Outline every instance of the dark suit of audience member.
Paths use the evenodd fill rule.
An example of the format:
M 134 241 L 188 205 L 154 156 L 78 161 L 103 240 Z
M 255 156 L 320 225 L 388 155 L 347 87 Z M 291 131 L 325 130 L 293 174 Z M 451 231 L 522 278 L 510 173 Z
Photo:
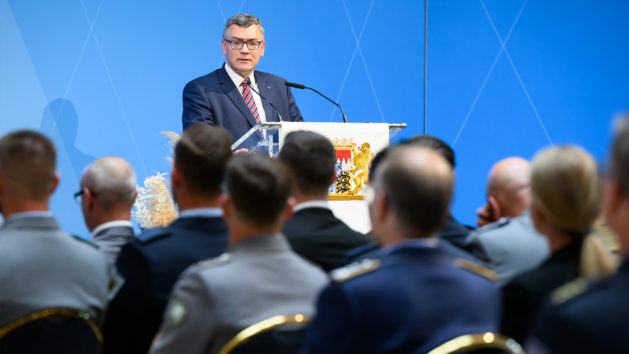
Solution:
M 604 184 L 604 218 L 618 237 L 622 256 L 624 260 L 616 275 L 609 279 L 590 286 L 584 280 L 567 284 L 554 292 L 551 298 L 553 305 L 542 311 L 532 341 L 543 351 L 559 354 L 602 353 L 629 353 L 629 342 L 626 337 L 629 326 L 629 250 L 629 187 L 629 118 L 625 117 L 617 122 L 615 136 L 609 160 L 611 166 Z
M 579 274 L 581 247 L 581 242 L 574 242 L 554 253 L 536 269 L 521 274 L 505 285 L 502 290 L 502 316 L 500 333 L 508 336 L 523 344 L 531 331 L 538 311 L 548 296 L 557 288 L 577 278 Z
M 533 323 L 545 299 L 557 288 L 582 275 L 582 255 L 585 235 L 599 214 L 599 186 L 597 181 L 598 171 L 597 164 L 587 152 L 575 146 L 560 146 L 545 149 L 538 153 L 532 162 L 531 189 L 533 200 L 531 208 L 531 216 L 536 229 L 548 239 L 551 255 L 541 266 L 515 278 L 503 288 L 503 304 L 501 333 L 511 337 L 523 344 L 529 336 Z M 589 251 L 583 254 L 594 254 Z
M 105 339 L 104 353 L 146 353 L 161 323 L 163 312 L 173 287 L 180 274 L 190 265 L 205 259 L 215 257 L 223 253 L 227 246 L 227 226 L 222 218 L 222 211 L 217 207 L 224 168 L 231 154 L 231 138 L 225 129 L 203 125 L 198 125 L 186 130 L 175 148 L 174 165 L 171 174 L 172 193 L 180 209 L 180 217 L 167 227 L 146 232 L 123 247 L 116 264 L 116 276 L 119 286 L 111 302 L 104 330 Z
M 460 223 L 451 216 L 449 216 L 444 222 L 438 233 L 440 239 L 452 245 L 469 254 L 471 253 L 467 249 L 466 245 L 466 241 L 471 231 L 471 230 L 466 227 Z
M 86 226 L 92 233 L 92 241 L 99 245 L 101 251 L 106 259 L 108 272 L 112 271 L 121 248 L 125 244 L 134 237 L 134 232 L 130 221 L 131 211 L 137 195 L 137 183 L 135 173 L 129 163 L 120 157 L 105 157 L 93 162 L 84 169 L 80 182 L 80 191 L 76 193 L 75 197 L 81 197 L 80 201 L 82 212 Z
M 377 167 L 370 183 L 375 193 L 369 207 L 374 235 L 382 240 L 384 256 L 379 259 L 367 259 L 332 272 L 334 282 L 320 294 L 317 304 L 317 314 L 308 331 L 303 353 L 424 353 L 442 343 L 459 335 L 497 331 L 499 318 L 499 291 L 491 281 L 468 270 L 457 267 L 438 245 L 436 234 L 441 222 L 446 218 L 453 185 L 453 172 L 446 160 L 430 149 L 412 146 L 393 148 L 382 163 Z
M 107 285 L 108 281 L 105 260 L 94 245 L 85 240 L 74 238 L 60 229 L 56 220 L 49 212 L 49 200 L 59 181 L 59 176 L 55 173 L 56 157 L 55 147 L 50 139 L 34 131 L 24 130 L 10 133 L 0 139 L 0 203 L 5 219 L 0 232 L 0 326 L 16 320 L 20 317 L 46 308 L 61 307 L 81 310 L 90 314 L 96 322 L 102 321 L 107 304 Z
M 327 138 L 317 133 L 306 131 L 296 131 L 290 133 L 286 136 L 278 158 L 292 173 L 295 184 L 292 194 L 297 203 L 292 218 L 284 224 L 283 232 L 287 238 L 293 250 L 305 258 L 328 272 L 347 263 L 347 252 L 355 248 L 369 243 L 369 239 L 364 235 L 351 229 L 342 221 L 335 217 L 328 203 L 328 188 L 336 180 L 336 153 L 334 147 Z
M 202 262 L 189 268 L 179 280 L 172 294 L 162 327 L 151 348 L 151 353 L 175 353 L 183 349 L 187 354 L 206 353 L 219 353 L 222 347 L 241 330 L 253 324 L 277 315 L 303 314 L 310 317 L 313 313 L 316 295 L 327 282 L 327 277 L 319 268 L 309 263 L 293 252 L 280 232 L 288 206 L 291 184 L 289 173 L 279 162 L 261 154 L 240 154 L 232 159 L 228 165 L 225 179 L 226 193 L 221 201 L 225 219 L 229 226 L 230 249 L 219 258 Z

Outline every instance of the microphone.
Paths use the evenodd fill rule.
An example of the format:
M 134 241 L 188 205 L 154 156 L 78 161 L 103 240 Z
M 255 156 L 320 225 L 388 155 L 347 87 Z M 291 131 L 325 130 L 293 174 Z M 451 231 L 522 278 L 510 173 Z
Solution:
M 344 122 L 348 124 L 348 120 L 345 114 L 340 105 L 323 94 L 315 89 L 301 84 L 289 82 L 285 82 L 285 86 L 301 89 L 308 89 L 318 94 L 330 102 L 337 106 L 340 110 L 342 114 Z
M 275 110 L 278 116 L 280 122 L 283 121 L 283 120 L 279 111 L 275 105 L 270 101 L 267 99 L 256 90 L 255 90 L 251 84 L 251 81 L 249 77 L 247 77 L 246 80 L 246 84 L 251 90 L 257 94 L 264 100 L 269 103 L 271 107 Z

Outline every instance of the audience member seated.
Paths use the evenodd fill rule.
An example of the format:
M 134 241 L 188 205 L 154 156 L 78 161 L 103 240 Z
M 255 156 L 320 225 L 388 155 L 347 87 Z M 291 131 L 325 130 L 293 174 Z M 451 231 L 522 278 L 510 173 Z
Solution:
M 529 208 L 531 199 L 529 182 L 530 176 L 530 163 L 525 159 L 518 157 L 509 157 L 495 163 L 490 171 L 486 188 L 486 195 L 487 203 L 482 207 L 477 210 L 477 225 L 481 227 L 499 220 L 504 217 L 516 217 L 520 215 Z
M 135 173 L 127 161 L 117 157 L 106 157 L 98 160 L 89 165 L 82 174 L 80 185 L 80 191 L 76 193 L 76 197 L 81 197 L 80 203 L 85 223 L 88 229 L 92 234 L 92 241 L 98 245 L 106 260 L 109 273 L 114 266 L 121 247 L 134 237 L 134 233 L 130 219 L 131 210 L 137 194 Z
M 464 226 L 454 219 L 452 215 L 448 212 L 447 216 L 440 228 L 438 234 L 440 239 L 455 246 L 469 254 L 466 243 L 466 240 L 471 230 Z M 455 154 L 451 147 L 441 140 L 435 137 L 427 135 L 417 135 L 402 144 L 410 144 L 431 149 L 445 158 L 453 170 L 455 169 Z
M 173 196 L 179 208 L 179 217 L 168 227 L 148 231 L 129 242 L 121 250 L 116 266 L 117 291 L 113 295 L 104 328 L 104 353 L 146 353 L 160 325 L 165 307 L 174 284 L 183 270 L 193 263 L 222 254 L 227 246 L 227 226 L 222 217 L 222 212 L 219 206 L 220 187 L 227 162 L 231 156 L 231 136 L 225 129 L 206 125 L 196 125 L 186 129 L 174 149 L 174 165 L 171 172 L 171 187 Z
M 281 232 L 284 218 L 290 213 L 289 198 L 291 190 L 290 172 L 279 162 L 261 154 L 245 153 L 236 156 L 229 162 L 225 178 L 226 192 L 220 200 L 225 219 L 229 226 L 230 251 L 217 258 L 198 263 L 187 270 L 178 281 L 170 300 L 160 332 L 153 343 L 150 353 L 176 353 L 182 351 L 189 354 L 200 353 L 218 353 L 223 346 L 241 330 L 253 324 L 276 315 L 304 314 L 309 316 L 313 314 L 316 295 L 327 282 L 326 274 L 293 252 Z
M 0 201 L 5 219 L 4 224 L 0 231 L 0 326 L 5 325 L 25 315 L 48 308 L 60 307 L 86 311 L 98 321 L 102 321 L 107 302 L 107 287 L 108 281 L 105 260 L 95 245 L 63 232 L 49 210 L 49 200 L 60 180 L 55 171 L 56 165 L 55 147 L 50 139 L 34 131 L 23 130 L 7 134 L 0 141 Z
M 538 322 L 539 326 L 535 332 L 535 341 L 545 351 L 559 354 L 568 353 L 629 353 L 629 342 L 626 337 L 629 324 L 629 263 L 627 259 L 629 252 L 629 119 L 623 119 L 615 136 L 610 159 L 611 167 L 604 185 L 604 211 L 606 221 L 618 236 L 621 248 L 620 252 L 624 259 L 616 275 L 612 278 L 588 285 L 586 281 L 577 281 L 566 285 L 554 292 L 551 298 L 554 305 L 542 313 Z
M 497 331 L 499 318 L 499 291 L 491 281 L 466 269 L 457 267 L 438 245 L 437 231 L 447 216 L 453 187 L 453 173 L 450 163 L 431 149 L 408 145 L 393 148 L 376 169 L 367 196 L 374 235 L 382 240 L 384 256 L 380 259 L 366 260 L 333 271 L 334 282 L 322 291 L 317 302 L 317 313 L 307 335 L 304 353 L 423 353 L 443 342 L 463 334 Z
M 532 196 L 531 215 L 535 228 L 548 239 L 551 256 L 537 268 L 517 276 L 503 288 L 503 306 L 501 328 L 501 333 L 513 338 L 523 344 L 532 329 L 533 322 L 542 303 L 553 290 L 583 274 L 582 267 L 585 263 L 581 256 L 585 245 L 594 245 L 583 240 L 599 213 L 599 185 L 597 179 L 598 172 L 596 162 L 587 152 L 575 146 L 549 147 L 537 154 L 532 163 L 531 184 Z M 613 266 L 609 261 L 607 269 L 601 268 L 602 272 L 613 272 Z M 600 257 L 606 254 L 586 252 L 591 256 Z M 605 263 L 604 259 L 596 263 Z
M 549 251 L 548 242 L 546 238 L 535 230 L 528 210 L 531 200 L 529 183 L 530 177 L 530 163 L 520 158 L 512 157 L 498 162 L 492 167 L 487 185 L 487 196 L 488 204 L 482 209 L 489 210 L 489 214 L 501 217 L 492 223 L 478 229 L 470 234 L 467 241 L 468 247 L 474 255 L 498 275 L 498 284 L 504 284 L 508 282 L 514 277 L 538 266 L 548 257 Z
M 328 193 L 329 187 L 336 179 L 335 165 L 336 161 L 336 153 L 334 147 L 327 138 L 317 133 L 306 131 L 290 132 L 285 138 L 284 143 L 279 154 L 279 160 L 287 166 L 294 178 L 294 183 L 292 195 L 297 203 L 293 210 L 294 214 L 285 224 L 282 230 L 293 250 L 300 255 L 320 267 L 327 272 L 346 264 L 346 253 L 350 250 L 368 243 L 369 239 L 364 235 L 351 229 L 343 222 L 334 216 L 328 201 Z

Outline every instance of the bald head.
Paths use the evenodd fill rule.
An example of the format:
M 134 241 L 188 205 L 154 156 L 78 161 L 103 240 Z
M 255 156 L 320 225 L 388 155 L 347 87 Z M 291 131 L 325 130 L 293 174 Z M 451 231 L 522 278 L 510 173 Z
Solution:
M 452 194 L 454 177 L 452 167 L 446 159 L 436 152 L 429 148 L 406 145 L 393 148 L 385 159 L 381 167 L 376 170 L 375 183 L 376 191 L 384 194 L 385 198 L 381 198 L 382 203 L 386 203 L 386 209 L 390 210 L 397 227 L 406 237 L 431 237 L 441 225 L 448 213 L 448 208 Z
M 118 206 L 123 207 L 131 208 L 135 200 L 136 194 L 136 177 L 132 168 L 128 162 L 121 158 L 117 157 L 104 157 L 94 162 L 87 167 L 82 175 L 80 184 L 82 189 L 88 188 L 96 201 L 103 209 L 110 209 Z
M 509 157 L 497 162 L 490 171 L 487 184 L 487 192 L 488 202 L 496 205 L 491 205 L 496 220 L 501 217 L 514 217 L 519 215 L 530 206 L 531 197 L 529 186 L 531 167 L 528 161 L 519 157 Z

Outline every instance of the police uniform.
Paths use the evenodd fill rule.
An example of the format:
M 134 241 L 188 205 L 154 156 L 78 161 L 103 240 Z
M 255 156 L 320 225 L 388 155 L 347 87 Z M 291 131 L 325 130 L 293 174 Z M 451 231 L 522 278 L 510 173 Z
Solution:
M 317 314 L 307 333 L 304 353 L 424 353 L 446 341 L 460 335 L 474 333 L 494 332 L 498 330 L 500 298 L 498 289 L 492 281 L 471 271 L 470 262 L 465 262 L 465 267 L 460 267 L 440 248 L 435 240 L 407 240 L 402 244 L 383 250 L 387 254 L 381 259 L 365 260 L 333 272 L 334 282 L 325 289 L 318 298 Z
M 223 253 L 227 247 L 228 239 L 228 228 L 221 216 L 220 209 L 201 209 L 197 215 L 182 215 L 166 228 L 148 231 L 125 245 L 121 250 L 116 266 L 116 273 L 112 281 L 112 297 L 104 329 L 104 353 L 146 353 L 159 327 L 172 288 L 180 274 L 190 265 L 202 260 L 215 257 Z
M 581 280 L 570 283 L 560 288 L 554 292 L 551 298 L 553 305 L 541 314 L 535 334 L 535 341 L 547 351 L 558 354 L 565 353 L 629 353 L 629 342 L 626 337 L 629 332 L 629 279 L 629 260 L 625 259 L 615 276 L 609 279 L 590 285 L 586 280 Z
M 166 312 L 160 333 L 152 344 L 151 353 L 218 353 L 223 346 L 241 330 L 251 325 L 276 315 L 286 315 L 299 313 L 309 316 L 313 314 L 315 298 L 318 292 L 328 282 L 326 275 L 318 268 L 304 260 L 292 251 L 284 237 L 280 234 L 273 235 L 261 235 L 245 239 L 231 246 L 228 253 L 212 260 L 202 262 L 189 268 L 177 283 Z
M 528 210 L 520 216 L 515 218 L 503 218 L 496 222 L 481 228 L 470 234 L 467 242 L 474 255 L 483 262 L 491 269 L 498 274 L 498 284 L 504 284 L 523 272 L 536 268 L 549 256 L 549 247 L 546 237 L 538 233 L 535 229 Z
M 52 307 L 61 307 L 82 310 L 91 314 L 97 322 L 102 320 L 107 303 L 107 274 L 105 261 L 96 246 L 87 241 L 75 238 L 62 231 L 54 218 L 43 213 L 38 216 L 21 216 L 15 214 L 6 219 L 0 231 L 0 325 L 4 325 L 30 313 Z

